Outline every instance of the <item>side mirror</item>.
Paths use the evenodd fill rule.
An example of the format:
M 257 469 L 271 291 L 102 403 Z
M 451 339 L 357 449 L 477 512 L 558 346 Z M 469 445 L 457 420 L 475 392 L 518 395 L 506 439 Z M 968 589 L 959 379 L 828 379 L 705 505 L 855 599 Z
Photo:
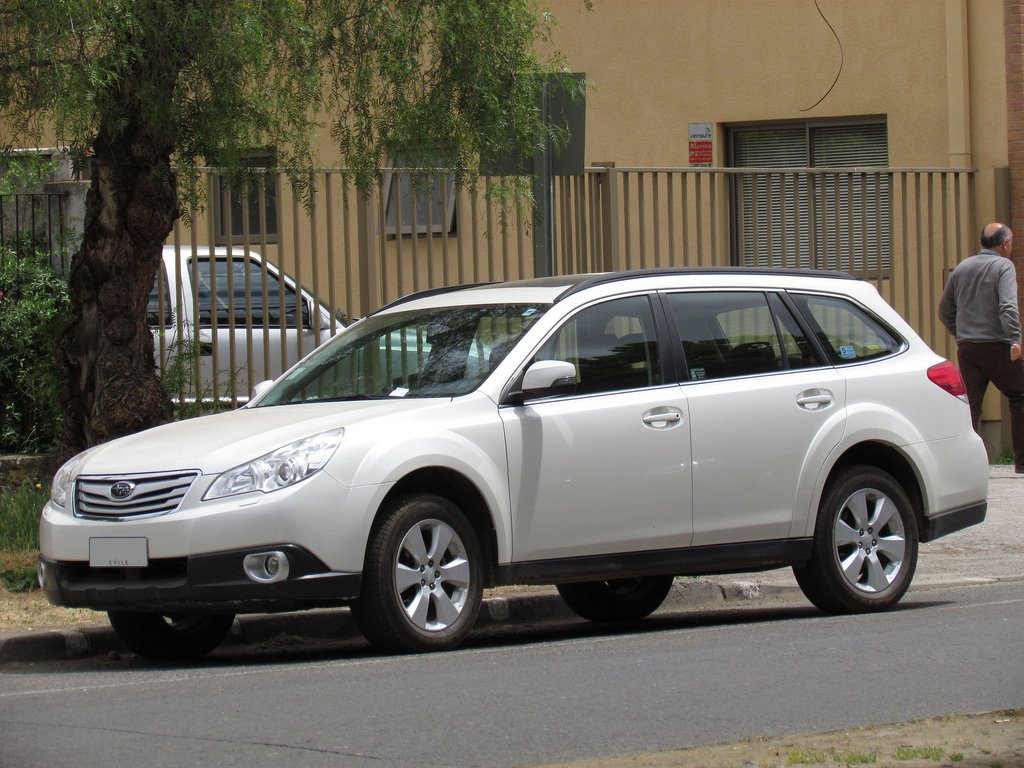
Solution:
M 252 389 L 249 402 L 251 403 L 257 400 L 260 396 L 271 388 L 274 382 L 271 380 L 265 380 L 256 384 Z
M 574 393 L 576 388 L 576 370 L 573 364 L 565 361 L 557 360 L 542 360 L 534 363 L 523 374 L 520 386 L 509 394 L 508 401 L 517 404 L 521 404 L 527 400 L 543 398 L 561 395 L 570 395 Z

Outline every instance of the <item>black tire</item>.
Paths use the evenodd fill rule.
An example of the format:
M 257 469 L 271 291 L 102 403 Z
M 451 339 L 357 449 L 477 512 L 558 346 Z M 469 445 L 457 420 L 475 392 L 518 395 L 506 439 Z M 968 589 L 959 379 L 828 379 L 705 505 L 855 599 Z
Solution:
M 862 613 L 886 610 L 898 603 L 909 587 L 916 569 L 919 536 L 916 517 L 906 491 L 887 473 L 871 466 L 851 466 L 830 479 L 825 488 L 816 521 L 811 559 L 805 567 L 793 567 L 796 579 L 805 596 L 817 607 L 828 613 Z
M 664 601 L 674 581 L 674 576 L 654 576 L 587 582 L 559 584 L 557 589 L 562 599 L 574 613 L 587 620 L 605 623 L 623 623 L 639 621 L 654 612 Z
M 457 647 L 472 629 L 481 605 L 483 586 L 482 554 L 475 532 L 461 511 L 444 497 L 423 493 L 401 498 L 392 503 L 371 536 L 363 571 L 361 595 L 351 608 L 354 619 L 364 636 L 379 650 L 387 652 L 414 653 L 448 650 Z
M 107 614 L 111 625 L 118 636 L 130 650 L 141 656 L 155 660 L 195 660 L 207 655 L 220 645 L 230 630 L 234 619 L 234 614 L 188 615 L 164 615 L 153 613 L 112 611 Z

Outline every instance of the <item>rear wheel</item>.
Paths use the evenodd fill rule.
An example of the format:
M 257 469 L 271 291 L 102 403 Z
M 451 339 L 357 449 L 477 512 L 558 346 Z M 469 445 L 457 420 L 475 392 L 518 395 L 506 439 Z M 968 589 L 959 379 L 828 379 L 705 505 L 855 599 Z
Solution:
M 558 584 L 557 589 L 561 597 L 571 610 L 582 618 L 595 622 L 614 623 L 633 622 L 644 618 L 656 610 L 664 601 L 673 583 L 674 576 L 650 576 L 632 578 L 576 583 Z
M 481 604 L 483 584 L 482 556 L 475 532 L 461 511 L 445 498 L 431 494 L 416 494 L 395 501 L 372 536 L 364 568 L 361 595 L 351 608 L 355 621 L 366 638 L 378 649 L 391 652 L 421 652 L 447 650 L 459 645 L 472 628 Z
M 111 624 L 118 636 L 130 650 L 141 656 L 156 660 L 192 660 L 204 657 L 219 646 L 230 630 L 234 619 L 234 614 L 194 615 L 177 614 L 165 615 L 153 613 L 112 611 L 107 614 Z
M 811 560 L 805 567 L 794 567 L 795 578 L 807 598 L 819 608 L 829 613 L 856 613 L 886 610 L 895 605 L 907 591 L 915 572 L 918 552 L 918 532 L 916 518 L 906 492 L 888 473 L 870 466 L 852 466 L 830 480 L 823 495 L 816 523 Z

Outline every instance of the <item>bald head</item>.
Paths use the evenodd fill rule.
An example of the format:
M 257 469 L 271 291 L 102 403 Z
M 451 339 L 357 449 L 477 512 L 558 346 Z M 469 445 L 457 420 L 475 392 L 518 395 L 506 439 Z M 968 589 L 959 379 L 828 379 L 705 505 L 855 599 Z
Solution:
M 983 228 L 980 241 L 983 248 L 998 250 L 1003 243 L 1008 241 L 1012 241 L 1013 234 L 1009 227 L 1004 224 L 998 223 L 990 223 Z

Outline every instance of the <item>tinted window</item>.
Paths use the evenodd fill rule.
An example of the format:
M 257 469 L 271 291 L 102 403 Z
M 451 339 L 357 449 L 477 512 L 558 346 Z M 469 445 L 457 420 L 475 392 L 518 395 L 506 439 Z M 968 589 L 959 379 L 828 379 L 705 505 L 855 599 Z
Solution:
M 189 259 L 188 269 L 191 276 L 194 262 L 196 275 L 199 325 L 210 326 L 215 310 L 217 326 L 227 327 L 232 316 L 235 325 L 246 325 L 250 318 L 253 326 L 262 326 L 265 320 L 270 328 L 280 328 L 282 324 L 282 310 L 284 314 L 284 327 L 296 328 L 298 314 L 295 290 L 288 286 L 284 286 L 284 299 L 282 308 L 282 287 L 276 276 L 269 272 L 266 276 L 266 303 L 263 298 L 263 278 L 261 264 L 247 259 L 231 259 L 230 264 L 230 287 L 229 282 L 229 263 L 227 259 L 217 258 L 215 272 L 211 275 L 209 258 Z M 303 325 L 310 326 L 310 317 L 303 317 Z
M 757 292 L 720 292 L 673 293 L 667 297 L 670 311 L 676 323 L 684 354 L 689 379 L 694 381 L 760 374 L 782 370 L 818 366 L 820 362 L 793 315 L 777 295 Z
M 152 327 L 160 326 L 165 327 L 173 323 L 173 307 L 170 300 L 170 286 L 167 280 L 165 269 L 161 266 L 154 281 L 153 287 L 148 298 L 147 309 L 147 324 Z M 163 289 L 162 307 L 160 293 L 161 284 Z M 163 317 L 161 321 L 161 308 Z
M 573 363 L 577 370 L 577 392 L 582 394 L 633 389 L 661 384 L 662 379 L 659 353 L 651 307 L 647 297 L 639 296 L 610 301 L 582 310 L 565 323 L 548 341 L 536 356 L 536 360 L 563 360 Z
M 264 405 L 380 397 L 455 396 L 468 393 L 480 385 L 526 331 L 544 312 L 546 305 L 494 305 L 449 307 L 392 313 L 368 317 L 323 346 L 286 376 L 260 404 Z
M 875 359 L 893 354 L 901 349 L 903 342 L 880 322 L 858 307 L 845 299 L 824 296 L 793 294 L 794 298 L 814 327 L 814 332 L 824 347 L 832 364 L 842 364 Z

